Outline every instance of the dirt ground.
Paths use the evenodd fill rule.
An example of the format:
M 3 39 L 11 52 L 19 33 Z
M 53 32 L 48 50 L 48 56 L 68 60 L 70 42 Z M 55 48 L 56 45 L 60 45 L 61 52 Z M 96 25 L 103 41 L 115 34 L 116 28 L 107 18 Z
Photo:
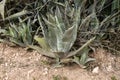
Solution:
M 12 47 L 10 47 L 4 44 L 1 44 L 0 42 L 0 80 L 120 80 L 120 57 L 118 57 L 114 56 L 109 53 L 107 53 L 103 50 L 100 49 L 95 52 L 97 53 L 94 53 L 94 58 L 95 56 L 96 61 L 90 64 L 91 68 L 93 65 L 93 67 L 91 70 L 83 69 L 76 65 L 63 67 L 59 68 L 53 68 L 53 67 L 46 64 L 47 60 L 46 57 L 42 56 L 38 53 L 35 51 L 29 52 L 24 49 L 25 48 L 16 47 L 18 48 Z

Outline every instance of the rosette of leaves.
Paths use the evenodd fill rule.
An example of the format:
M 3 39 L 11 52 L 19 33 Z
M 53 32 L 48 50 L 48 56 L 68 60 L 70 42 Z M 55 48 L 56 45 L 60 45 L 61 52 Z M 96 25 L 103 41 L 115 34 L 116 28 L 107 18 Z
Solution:
M 30 18 L 26 24 L 22 19 L 19 18 L 19 24 L 12 23 L 11 22 L 9 27 L 8 25 L 8 30 L 5 31 L 4 34 L 5 35 L 9 38 L 10 41 L 18 45 L 23 47 L 27 47 L 27 45 L 31 45 L 32 43 L 33 38 L 32 35 L 32 30 Z
M 80 9 L 76 9 L 76 11 L 73 7 L 73 11 L 72 9 L 71 14 L 75 11 L 74 15 L 71 15 L 71 17 L 73 21 L 70 21 L 68 18 L 67 21 L 65 21 L 66 19 L 63 18 L 63 14 L 61 12 L 59 7 L 57 7 L 55 13 L 55 14 L 48 13 L 47 16 L 47 17 L 42 16 L 38 16 L 38 18 L 40 25 L 41 28 L 43 33 L 43 37 L 34 36 L 36 37 L 34 39 L 38 42 L 41 47 L 37 46 L 28 46 L 30 47 L 37 50 L 40 53 L 44 55 L 52 58 L 57 59 L 58 62 L 60 63 L 73 62 L 77 62 L 79 65 L 81 60 L 79 58 L 78 62 L 76 61 L 74 56 L 78 55 L 78 54 L 82 53 L 82 52 L 95 38 L 95 37 L 91 39 L 82 46 L 77 50 L 73 51 L 70 51 L 71 48 L 76 40 L 78 27 L 80 22 Z M 88 60 L 86 59 L 87 55 L 84 60 L 86 60 L 84 61 Z

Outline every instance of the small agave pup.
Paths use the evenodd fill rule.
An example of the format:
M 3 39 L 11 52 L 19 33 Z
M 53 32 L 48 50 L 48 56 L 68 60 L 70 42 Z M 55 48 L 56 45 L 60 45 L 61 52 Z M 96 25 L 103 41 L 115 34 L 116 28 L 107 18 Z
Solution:
M 80 22 L 80 17 L 79 13 L 80 15 L 80 10 L 76 10 L 73 23 L 71 24 L 70 22 L 68 23 L 72 25 L 67 25 L 66 21 L 62 18 L 62 15 L 60 11 L 59 7 L 57 7 L 55 13 L 55 15 L 49 14 L 51 13 L 47 14 L 47 18 L 38 16 L 38 21 L 39 19 L 40 26 L 42 30 L 43 34 L 44 37 L 40 38 L 42 37 L 35 36 L 34 40 L 35 39 L 38 42 L 41 47 L 41 48 L 37 46 L 29 46 L 34 49 L 35 49 L 42 54 L 46 56 L 51 57 L 56 59 L 60 59 L 61 62 L 70 61 L 71 61 L 70 57 L 72 57 L 79 53 L 82 50 L 87 46 L 88 46 L 88 44 L 92 42 L 95 38 L 93 38 L 84 45 L 79 49 L 75 51 L 71 52 L 70 51 L 70 50 L 73 45 L 75 41 L 77 36 L 77 32 L 78 26 Z
M 22 47 L 27 47 L 27 46 L 32 44 L 33 39 L 32 34 L 32 28 L 30 23 L 31 22 L 30 19 L 29 19 L 26 24 L 21 18 L 17 18 L 19 19 L 19 24 L 17 24 L 10 22 L 10 25 L 8 25 L 8 31 L 7 29 L 2 33 L 5 35 L 9 38 L 10 42 L 11 42 L 18 45 Z

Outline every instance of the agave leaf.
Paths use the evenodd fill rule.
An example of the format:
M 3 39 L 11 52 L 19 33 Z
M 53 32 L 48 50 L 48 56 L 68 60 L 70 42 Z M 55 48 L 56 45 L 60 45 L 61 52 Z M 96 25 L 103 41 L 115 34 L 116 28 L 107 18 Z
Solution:
M 10 41 L 14 43 L 23 47 L 27 46 L 24 44 L 19 40 L 15 38 L 10 38 Z
M 50 48 L 46 42 L 47 41 L 43 38 L 41 38 L 37 36 L 34 37 L 34 38 L 42 48 L 42 49 L 46 49 L 44 50 L 49 51 L 50 49 Z
M 45 50 L 37 46 L 29 45 L 28 46 L 28 47 L 36 50 L 41 54 L 52 58 L 57 58 L 58 56 L 59 55 L 52 53 L 54 52 L 49 51 L 45 51 Z
M 56 48 L 57 46 L 57 51 L 60 52 L 64 52 L 63 48 L 62 37 L 63 39 L 64 30 L 62 24 L 61 26 L 62 22 L 61 24 L 59 17 L 55 16 L 57 27 L 56 25 L 55 31 L 57 43 L 56 46 L 57 44 Z
M 63 34 L 65 30 L 63 26 L 63 22 L 60 22 L 62 21 L 58 18 L 60 17 L 55 16 L 56 24 L 57 24 L 56 27 L 59 31 L 61 34 L 62 37 L 63 35 Z
M 63 45 L 62 47 L 63 44 L 61 40 L 62 39 L 62 35 L 63 35 L 60 31 L 60 30 L 56 28 L 50 28 L 52 27 L 48 28 L 49 32 L 48 37 L 46 38 L 50 46 L 54 53 L 55 52 L 63 52 Z
M 38 19 L 40 26 L 42 30 L 43 35 L 47 43 L 48 43 L 49 39 L 49 37 L 48 30 L 44 24 L 43 22 L 42 24 L 42 21 L 39 15 L 38 14 Z
M 74 33 L 72 33 L 76 31 L 76 27 L 74 26 L 72 26 L 72 27 L 65 31 L 64 35 L 63 36 L 63 40 L 62 38 L 63 42 L 69 42 L 69 39 L 72 38 Z
M 70 27 L 71 27 L 71 23 L 69 17 L 72 19 L 74 19 L 75 15 L 74 17 L 75 9 L 73 7 L 72 9 L 67 1 L 66 4 L 65 11 L 66 17 L 65 15 L 64 21 L 66 22 L 65 25 L 68 25 L 64 27 L 67 29 Z
M 88 49 L 87 47 L 85 48 L 84 49 L 80 59 L 80 64 L 84 65 L 85 64 L 88 57 L 88 53 L 90 49 Z
M 90 49 L 86 48 L 85 48 L 82 55 L 81 56 L 80 60 L 80 64 L 84 65 L 89 62 L 92 61 L 96 60 L 93 58 L 89 58 L 88 54 Z
M 85 66 L 80 63 L 80 57 L 76 56 L 75 55 L 73 60 L 72 58 L 72 61 L 79 65 L 81 68 L 85 68 Z
M 65 27 L 64 20 L 62 19 L 62 15 L 59 8 L 57 7 L 55 14 L 55 19 L 57 26 L 60 30 L 60 32 L 61 30 L 63 34 L 64 33 L 66 28 Z
M 31 34 L 32 30 L 30 30 L 31 26 L 30 25 L 30 18 L 27 23 L 26 25 L 23 21 L 22 24 L 23 36 L 22 35 L 23 41 L 26 45 L 33 43 L 32 42 L 32 35 Z
M 26 27 L 24 23 L 22 23 L 23 25 L 19 27 L 21 27 L 21 31 L 20 35 L 22 36 L 20 36 L 25 44 L 27 45 L 26 35 L 27 37 L 26 32 Z
M 51 28 L 51 27 L 49 28 L 49 34 L 48 34 L 48 37 L 46 37 L 46 39 L 48 43 L 50 45 L 50 47 L 52 49 L 53 52 L 57 52 L 58 51 L 58 47 L 57 47 L 57 36 L 56 37 L 57 33 L 56 33 L 57 31 L 56 31 L 56 28 Z M 55 31 L 56 31 L 56 32 Z M 59 33 L 59 32 L 58 33 Z
M 51 27 L 55 28 L 56 26 L 55 22 L 54 24 L 53 21 L 51 22 L 46 19 L 47 18 L 42 17 L 42 18 L 49 27 Z M 52 20 L 50 17 L 49 18 Z
M 13 38 L 18 38 L 18 36 L 16 26 L 13 22 L 13 24 L 10 23 L 10 27 L 7 28 L 10 30 L 6 31 L 5 35 L 8 35 Z
M 0 3 L 0 13 L 2 17 L 3 21 L 4 19 L 4 12 L 5 10 L 4 9 L 6 1 L 7 0 L 2 0 Z
M 76 56 L 74 56 L 73 62 L 74 62 L 79 65 L 80 65 L 80 58 Z
M 28 11 L 24 10 L 23 11 L 16 13 L 5 18 L 5 20 L 17 18 L 24 15 L 28 13 Z
M 15 32 L 14 28 L 9 27 L 9 35 L 12 37 L 16 37 L 17 35 L 16 30 Z
M 20 32 L 17 30 L 18 25 L 17 27 L 14 23 L 10 23 L 10 27 L 16 31 L 16 32 Z
M 28 44 L 32 44 L 32 38 L 31 31 L 32 33 L 32 28 L 30 24 L 31 24 L 30 21 L 31 23 L 30 18 L 27 23 L 26 30 L 26 36 L 27 34 L 26 38 L 28 42 Z
M 52 15 L 48 13 L 47 16 L 49 22 L 52 26 L 56 27 L 55 24 L 56 24 L 55 19 L 56 18 Z M 46 18 L 45 20 L 47 21 Z M 43 18 L 44 18 L 44 17 L 43 16 Z
M 87 61 L 86 59 L 85 64 L 92 61 L 96 61 L 95 60 L 94 58 L 87 58 Z
M 75 9 L 75 13 L 73 14 L 75 14 L 75 18 L 72 19 L 74 20 L 73 25 L 75 25 L 77 27 L 78 27 L 81 21 L 81 16 L 80 15 L 81 11 L 80 10 L 80 6 L 76 11 Z
M 81 52 L 92 42 L 93 42 L 96 37 L 94 37 L 92 38 L 88 41 L 82 46 L 77 50 L 73 52 L 70 52 L 67 56 L 67 58 L 73 56 L 77 54 L 83 54 Z
M 65 31 L 65 33 L 64 33 L 62 41 L 64 46 L 64 52 L 68 52 L 70 50 L 74 43 L 76 39 L 77 35 L 77 28 L 78 27 L 74 26 Z
M 21 34 L 20 32 L 21 36 L 19 37 L 21 37 L 23 41 L 27 46 L 27 42 L 26 37 L 27 37 L 26 32 L 26 27 L 27 27 L 25 23 L 22 22 L 22 25 L 18 27 L 22 28 L 21 29 Z

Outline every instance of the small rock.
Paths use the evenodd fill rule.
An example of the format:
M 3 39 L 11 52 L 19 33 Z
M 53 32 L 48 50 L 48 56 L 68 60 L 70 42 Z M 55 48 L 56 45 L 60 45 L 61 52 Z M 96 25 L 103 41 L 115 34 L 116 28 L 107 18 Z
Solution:
M 93 73 L 99 73 L 99 67 L 95 67 L 92 72 Z
M 6 68 L 8 65 L 8 63 L 5 63 Z
M 55 69 L 55 73 L 56 72 L 59 70 Z
M 107 66 L 109 67 L 106 67 L 107 71 L 109 72 L 114 71 L 111 65 Z
M 48 73 L 48 68 L 44 68 L 43 73 L 43 75 L 47 75 Z

